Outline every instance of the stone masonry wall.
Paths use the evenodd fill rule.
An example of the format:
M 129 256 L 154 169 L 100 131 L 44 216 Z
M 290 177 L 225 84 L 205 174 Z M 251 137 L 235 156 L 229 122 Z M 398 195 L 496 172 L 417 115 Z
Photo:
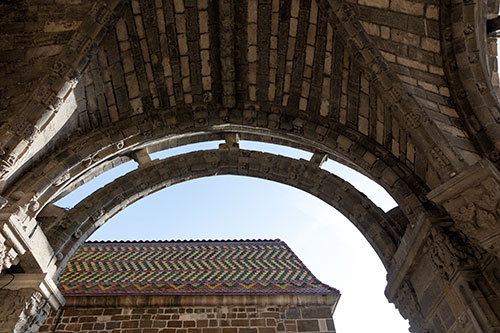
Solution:
M 38 332 L 112 332 L 141 333 L 264 333 L 289 332 L 317 332 L 334 333 L 335 329 L 331 313 L 331 307 L 327 305 L 319 306 L 231 306 L 209 307 L 97 307 L 66 307 L 51 314 Z

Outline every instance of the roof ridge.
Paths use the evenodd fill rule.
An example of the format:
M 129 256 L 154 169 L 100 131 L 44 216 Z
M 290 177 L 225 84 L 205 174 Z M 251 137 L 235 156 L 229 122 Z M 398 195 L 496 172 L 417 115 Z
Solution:
M 252 242 L 257 243 L 264 242 L 268 242 L 285 243 L 279 239 L 224 239 L 220 240 L 216 239 L 207 239 L 195 240 L 197 239 L 182 240 L 178 240 L 93 240 L 91 241 L 87 240 L 84 244 L 101 244 L 99 243 L 108 244 L 119 244 L 123 243 L 127 244 L 136 243 L 144 244 L 159 243 L 231 243 Z

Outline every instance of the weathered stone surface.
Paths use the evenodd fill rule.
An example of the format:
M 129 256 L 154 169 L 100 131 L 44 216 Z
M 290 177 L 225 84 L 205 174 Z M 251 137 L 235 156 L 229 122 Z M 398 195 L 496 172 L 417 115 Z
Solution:
M 229 173 L 266 175 L 277 169 L 276 180 L 301 188 L 321 198 L 341 198 L 346 207 L 367 207 L 343 211 L 357 224 L 373 221 L 378 231 L 366 224 L 362 231 L 385 259 L 389 278 L 388 297 L 399 305 L 404 316 L 410 317 L 414 331 L 492 331 L 500 329 L 498 307 L 492 306 L 500 292 L 496 280 L 498 267 L 500 133 L 499 126 L 498 79 L 494 41 L 486 39 L 485 18 L 498 14 L 492 1 L 459 2 L 418 0 L 336 1 L 206 1 L 133 1 L 125 5 L 121 1 L 93 1 L 45 2 L 27 1 L 15 6 L 9 3 L 0 5 L 3 20 L 0 29 L 0 231 L 0 268 L 16 265 L 37 271 L 58 259 L 52 248 L 87 235 L 80 229 L 71 227 L 71 219 L 60 219 L 45 208 L 54 199 L 134 155 L 144 169 L 152 166 L 142 149 L 157 150 L 239 134 L 240 138 L 290 145 L 318 153 L 312 160 L 314 168 L 300 166 L 287 173 L 271 160 L 236 156 L 237 147 L 232 141 L 213 156 L 196 160 L 199 170 L 224 170 Z M 404 217 L 397 221 L 375 210 L 370 203 L 347 196 L 317 170 L 326 155 L 356 168 L 381 184 L 396 200 Z M 20 220 L 15 231 L 26 247 L 42 253 L 28 253 L 20 263 L 4 230 L 10 217 Z M 86 208 L 72 213 L 77 220 L 90 224 L 103 220 L 105 210 Z M 476 282 L 490 286 L 486 294 L 461 289 Z M 48 245 L 44 232 L 57 226 L 64 230 Z M 180 159 L 178 177 L 183 179 L 192 173 Z M 116 197 L 116 207 L 126 207 L 128 198 L 120 193 Z M 155 170 L 151 182 L 165 178 L 165 170 Z M 429 225 L 443 226 L 441 239 Z M 280 322 L 277 329 L 297 329 Z M 448 251 L 459 258 L 449 261 Z M 136 186 L 149 188 L 144 180 Z
M 449 182 L 442 185 L 429 193 L 429 198 L 439 204 L 443 205 L 455 222 L 458 228 L 468 236 L 472 238 L 485 250 L 500 258 L 500 173 L 489 161 L 483 160 Z
M 0 318 L 0 332 L 13 332 L 18 333 L 33 332 L 37 332 L 49 314 L 50 310 L 50 306 L 46 299 L 44 299 L 40 292 L 28 289 L 21 289 L 16 291 L 4 290 L 0 290 L 0 307 L 2 315 Z
M 207 306 L 168 306 L 164 305 L 152 307 L 147 305 L 139 307 L 133 305 L 134 301 L 127 305 L 122 303 L 120 308 L 105 305 L 88 307 L 82 303 L 82 298 L 75 297 L 67 299 L 71 306 L 64 307 L 64 311 L 60 317 L 58 312 L 52 312 L 38 332 L 68 332 L 72 331 L 108 329 L 119 329 L 125 331 L 136 328 L 144 332 L 154 330 L 173 333 L 180 333 L 188 331 L 192 333 L 273 333 L 280 331 L 279 327 L 284 326 L 295 331 L 299 328 L 312 328 L 316 331 L 334 333 L 335 329 L 331 317 L 330 309 L 325 317 L 319 317 L 315 320 L 283 319 L 285 313 L 292 307 L 300 313 L 302 307 L 295 304 L 271 304 L 267 306 L 258 304 L 238 304 L 238 296 L 225 296 L 227 303 L 236 302 L 231 306 L 219 306 L 215 305 Z M 277 319 L 272 321 L 268 319 L 270 313 L 276 314 Z M 309 309 L 328 306 L 309 304 Z M 245 319 L 233 319 L 237 318 L 252 318 L 251 320 Z M 147 303 L 147 298 L 142 297 Z

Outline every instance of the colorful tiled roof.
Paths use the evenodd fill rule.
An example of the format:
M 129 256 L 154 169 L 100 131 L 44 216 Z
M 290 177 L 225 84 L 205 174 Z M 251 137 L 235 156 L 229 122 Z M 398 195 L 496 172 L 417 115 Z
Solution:
M 278 240 L 241 240 L 237 241 L 213 241 L 89 242 L 78 249 L 60 278 L 60 285 L 65 296 L 132 295 L 259 295 L 282 294 L 338 294 L 337 290 L 326 285 L 317 280 L 285 243 Z

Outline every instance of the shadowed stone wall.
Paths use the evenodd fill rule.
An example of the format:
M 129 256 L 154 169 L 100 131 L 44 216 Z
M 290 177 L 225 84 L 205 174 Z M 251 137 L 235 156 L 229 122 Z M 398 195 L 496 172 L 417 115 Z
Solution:
M 149 153 L 184 144 L 224 138 L 237 151 L 236 137 L 299 147 L 315 154 L 307 169 L 318 168 L 324 158 L 335 159 L 364 173 L 386 188 L 400 207 L 377 220 L 376 227 L 361 230 L 368 240 L 384 234 L 383 258 L 388 272 L 387 296 L 410 321 L 413 332 L 498 332 L 500 325 L 500 111 L 494 41 L 486 32 L 486 21 L 498 14 L 498 0 L 437 1 L 433 0 L 267 0 L 196 0 L 155 1 L 149 0 L 100 0 L 90 1 L 28 0 L 18 3 L 7 1 L 0 4 L 0 197 L 0 285 L 10 284 L 2 290 L 0 327 L 23 327 L 17 331 L 34 330 L 43 312 L 32 311 L 46 300 L 54 310 L 65 303 L 54 282 L 65 258 L 59 245 L 75 243 L 88 236 L 79 229 L 110 218 L 89 206 L 67 212 L 52 202 L 105 171 L 133 158 L 143 170 L 149 168 Z M 228 154 L 221 148 L 220 157 L 201 160 L 201 170 L 230 168 L 242 174 L 255 170 L 276 175 L 278 181 L 300 187 L 320 197 L 317 185 L 325 184 L 323 173 L 292 166 L 285 174 L 279 157 L 252 162 L 240 153 Z M 368 200 L 344 213 L 356 223 L 371 226 L 360 212 L 377 211 Z M 336 186 L 326 186 L 325 191 L 333 195 L 333 205 L 345 196 L 336 194 Z M 68 228 L 66 215 L 74 214 L 81 223 Z M 144 180 L 136 192 L 149 193 L 155 190 Z M 194 172 L 181 167 L 179 177 L 183 180 Z M 60 242 L 53 242 L 54 230 L 63 230 Z M 5 270 L 19 271 L 11 284 Z M 101 200 L 99 207 L 106 207 L 111 201 Z M 118 180 L 110 188 L 122 186 Z

